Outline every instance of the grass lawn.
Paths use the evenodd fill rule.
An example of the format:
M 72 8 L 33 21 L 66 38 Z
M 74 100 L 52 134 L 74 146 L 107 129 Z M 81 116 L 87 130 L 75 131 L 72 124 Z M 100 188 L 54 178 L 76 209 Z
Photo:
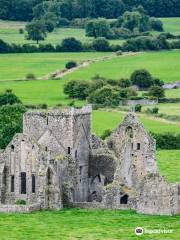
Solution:
M 164 27 L 164 31 L 174 33 L 172 34 L 179 35 L 180 33 L 180 18 L 161 18 L 162 23 L 163 21 Z
M 134 70 L 140 69 L 144 68 L 150 71 L 154 77 L 158 77 L 165 82 L 174 82 L 179 80 L 180 72 L 180 49 L 175 51 L 171 51 L 151 52 L 142 53 L 132 56 L 121 56 L 114 58 L 110 60 L 98 62 L 91 65 L 86 68 L 80 70 L 68 75 L 63 78 L 66 80 L 83 79 L 87 80 L 98 74 L 101 76 L 108 78 L 120 79 L 121 78 L 126 78 L 130 76 Z
M 97 59 L 95 58 L 106 56 L 110 54 L 111 53 L 104 53 L 91 52 L 87 53 L 43 53 L 21 54 L 0 54 L 0 81 L 5 80 L 9 80 L 16 79 L 20 80 L 25 78 L 27 73 L 32 73 L 36 75 L 38 77 L 48 74 L 60 69 L 64 69 L 66 63 L 69 61 L 73 60 L 79 62 L 86 60 Z
M 95 110 L 97 111 L 93 111 L 93 131 L 99 136 L 101 136 L 104 131 L 108 129 L 112 130 L 117 127 L 119 123 L 121 123 L 125 115 L 124 113 L 117 111 L 111 111 L 99 110 Z M 157 118 L 148 118 L 148 116 L 144 115 L 141 114 L 139 118 L 140 118 L 146 129 L 152 132 L 157 133 L 171 132 L 176 133 L 180 133 L 180 125 L 175 123 L 170 123 Z
M 167 89 L 165 93 L 167 98 L 180 98 L 180 88 L 176 89 L 168 90 Z
M 180 116 L 180 103 L 164 103 L 166 104 L 162 103 L 164 104 L 158 104 L 157 106 L 159 109 L 159 113 L 162 113 L 168 115 L 173 115 Z M 146 110 L 148 108 L 153 108 L 153 106 L 151 107 L 152 106 L 147 106 L 142 108 L 144 109 L 142 110 Z
M 157 155 L 159 170 L 160 168 L 160 173 L 165 176 L 166 179 L 171 182 L 180 182 L 180 174 L 179 176 L 180 168 L 180 150 L 159 150 L 158 152 L 157 150 Z
M 141 239 L 146 240 L 152 239 L 155 240 L 166 239 L 177 240 L 180 233 L 179 224 L 180 216 L 175 216 L 171 217 L 165 216 L 150 216 L 142 214 L 137 214 L 131 210 L 124 211 L 116 210 L 100 210 L 64 209 L 66 210 L 47 212 L 49 211 L 38 212 L 31 214 L 0 214 L 0 235 L 1 240 L 7 240 L 7 235 L 9 240 L 35 240 L 33 239 L 42 240 L 78 240 L 126 240 L 139 239 L 135 234 L 134 231 L 136 227 L 142 227 L 150 230 L 155 229 L 172 229 L 174 233 L 168 234 L 144 234 Z

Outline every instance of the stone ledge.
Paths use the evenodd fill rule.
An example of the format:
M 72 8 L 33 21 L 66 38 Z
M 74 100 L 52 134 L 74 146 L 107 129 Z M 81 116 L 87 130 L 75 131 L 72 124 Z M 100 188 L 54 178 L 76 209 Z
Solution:
M 0 205 L 0 212 L 3 213 L 18 213 L 16 212 L 21 213 L 30 213 L 34 211 L 39 211 L 41 208 L 40 204 L 24 205 L 2 205 L 4 204 Z

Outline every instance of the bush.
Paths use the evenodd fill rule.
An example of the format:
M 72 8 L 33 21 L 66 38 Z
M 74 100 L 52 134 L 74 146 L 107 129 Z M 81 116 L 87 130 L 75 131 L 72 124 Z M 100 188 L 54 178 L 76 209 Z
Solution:
M 136 105 L 135 106 L 135 112 L 141 112 L 142 106 L 143 105 L 138 104 Z
M 122 88 L 126 88 L 131 86 L 132 84 L 132 82 L 128 79 L 122 79 L 124 78 L 121 79 L 118 81 L 118 85 Z
M 162 149 L 180 149 L 180 134 L 166 133 L 160 134 L 155 133 L 151 133 L 151 134 L 156 140 L 156 144 L 157 148 Z
M 19 29 L 19 34 L 24 34 L 24 29 L 22 28 Z
M 26 205 L 26 201 L 21 199 L 18 199 L 15 204 L 18 205 Z
M 2 94 L 0 94 L 0 106 L 7 105 L 7 104 L 12 105 L 17 103 L 21 103 L 20 99 L 13 93 L 12 92 L 11 90 L 6 90 L 6 92 Z
M 127 99 L 133 96 L 137 96 L 137 94 L 136 90 L 132 89 L 134 88 L 128 87 L 130 88 L 122 88 L 119 92 L 120 98 L 125 99 Z
M 88 98 L 88 102 L 95 104 L 100 104 L 104 106 L 118 106 L 120 101 L 120 98 L 119 93 L 116 88 L 111 87 L 107 86 L 105 86 L 101 88 L 96 90 L 97 91 L 92 92 Z
M 42 52 L 55 52 L 55 49 L 53 45 L 51 44 L 39 44 L 39 51 Z
M 8 44 L 2 40 L 0 38 L 0 53 L 8 53 L 10 51 L 10 47 L 9 44 Z
M 29 80 L 35 80 L 36 78 L 34 74 L 33 73 L 29 73 L 26 75 L 26 79 Z
M 131 81 L 133 85 L 137 85 L 140 88 L 144 89 L 148 88 L 153 84 L 153 80 L 151 74 L 145 69 L 139 69 L 141 70 L 137 70 L 133 72 L 130 78 Z
M 150 109 L 152 108 L 147 108 L 146 112 L 152 114 L 158 114 L 159 110 L 159 108 L 157 107 L 153 107 L 155 108 Z
M 150 22 L 152 29 L 154 29 L 156 31 L 162 32 L 163 30 L 163 23 L 161 22 L 162 21 L 156 18 L 152 17 L 151 19 L 150 17 Z
M 68 69 L 69 69 L 77 67 L 77 63 L 73 61 L 71 61 L 65 64 L 67 65 L 65 66 L 67 70 Z
M 110 129 L 106 129 L 108 130 L 105 130 L 101 136 L 101 139 L 104 140 L 111 135 L 112 131 Z
M 92 44 L 93 49 L 97 51 L 103 51 L 107 52 L 105 51 L 110 51 L 110 46 L 108 40 L 107 40 L 104 38 L 98 38 L 94 40 Z
M 76 40 L 76 39 L 72 37 L 73 38 L 67 38 L 62 41 L 61 47 L 62 51 L 67 52 L 78 52 L 82 51 L 83 47 L 82 49 L 82 43 L 78 40 Z
M 158 99 L 161 98 L 165 97 L 165 90 L 160 86 L 159 86 L 153 85 L 155 86 L 151 86 L 151 88 L 149 90 L 148 95 L 154 97 Z

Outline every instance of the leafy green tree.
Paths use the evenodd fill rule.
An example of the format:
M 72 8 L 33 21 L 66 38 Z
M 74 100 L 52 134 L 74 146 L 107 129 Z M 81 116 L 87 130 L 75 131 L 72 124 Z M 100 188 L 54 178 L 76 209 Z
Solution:
M 47 35 L 47 28 L 45 22 L 41 20 L 38 20 L 34 21 L 26 25 L 27 37 L 28 40 L 32 40 L 37 42 L 37 44 L 38 44 L 40 40 L 45 40 L 45 39 Z
M 96 19 L 98 20 L 93 20 L 89 21 L 86 25 L 86 35 L 90 37 L 98 38 L 99 37 L 103 37 L 108 38 L 111 34 L 110 24 L 106 21 L 108 20 L 102 19 Z
M 132 82 L 128 79 L 123 78 L 118 81 L 118 85 L 122 88 L 126 88 L 131 86 L 132 84 Z
M 157 86 L 156 85 L 152 86 L 149 90 L 148 95 L 154 97 L 158 99 L 161 98 L 165 97 L 165 91 L 161 86 Z
M 155 30 L 156 31 L 162 32 L 163 30 L 163 25 L 162 21 L 156 18 L 153 17 L 151 18 L 150 19 L 151 28 Z
M 11 140 L 13 136 L 17 133 L 21 133 L 22 131 L 23 114 L 24 114 L 26 110 L 25 107 L 21 104 L 16 104 L 12 105 L 4 105 L 0 107 L 0 148 L 3 149 L 8 145 Z
M 96 90 L 95 92 L 92 92 L 88 98 L 88 100 L 90 103 L 103 105 L 106 106 L 117 106 L 119 105 L 120 97 L 118 92 L 115 88 L 107 86 L 105 86 L 101 88 Z
M 133 72 L 130 78 L 131 81 L 133 85 L 137 85 L 140 88 L 148 88 L 153 85 L 153 80 L 151 74 L 145 69 L 139 69 L 141 70 L 137 70 Z

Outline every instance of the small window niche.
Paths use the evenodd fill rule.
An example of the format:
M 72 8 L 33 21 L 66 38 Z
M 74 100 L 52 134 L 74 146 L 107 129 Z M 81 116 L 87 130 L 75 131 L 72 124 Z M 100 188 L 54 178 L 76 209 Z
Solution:
M 48 151 L 48 147 L 46 145 L 45 149 L 46 153 Z
M 11 150 L 13 153 L 15 148 L 14 145 L 11 145 Z
M 126 128 L 126 132 L 129 138 L 133 138 L 133 131 L 132 126 L 131 128 L 130 126 Z
M 47 116 L 46 121 L 47 127 L 49 124 L 49 118 Z
M 120 198 L 120 204 L 128 204 L 128 199 L 130 197 L 126 194 Z
M 72 148 L 68 147 L 68 154 L 71 154 L 71 149 Z
M 139 143 L 137 143 L 137 150 L 140 150 L 141 148 L 141 144 Z
M 75 158 L 77 159 L 78 158 L 78 154 L 76 149 L 75 154 Z

